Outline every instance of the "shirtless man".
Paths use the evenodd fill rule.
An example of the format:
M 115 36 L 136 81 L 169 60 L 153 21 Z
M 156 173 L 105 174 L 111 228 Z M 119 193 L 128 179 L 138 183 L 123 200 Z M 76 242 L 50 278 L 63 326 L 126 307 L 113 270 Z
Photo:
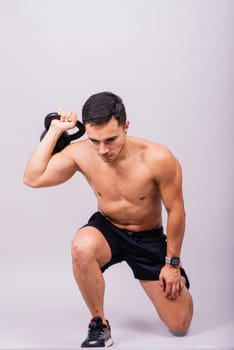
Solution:
M 53 120 L 47 133 L 30 158 L 25 170 L 24 183 L 29 186 L 37 188 L 58 185 L 70 179 L 77 170 L 83 174 L 92 188 L 97 200 L 97 212 L 89 219 L 88 223 L 79 229 L 72 242 L 72 257 L 74 277 L 92 317 L 88 329 L 88 335 L 80 347 L 103 347 L 112 345 L 110 325 L 105 316 L 103 307 L 105 283 L 103 275 L 104 270 L 115 263 L 126 261 L 153 304 L 162 321 L 176 335 L 185 334 L 190 325 L 193 312 L 193 303 L 189 288 L 189 282 L 180 260 L 183 239 L 185 228 L 185 213 L 182 189 L 182 171 L 179 162 L 169 150 L 162 145 L 127 135 L 129 123 L 126 119 L 126 114 L 124 105 L 119 97 L 109 92 L 93 94 L 85 103 L 82 110 L 82 118 L 88 138 L 71 144 L 60 152 L 52 155 L 56 142 L 64 131 L 74 128 L 78 119 L 75 113 L 61 108 L 59 110 L 60 120 Z M 162 222 L 162 204 L 167 210 L 166 234 L 163 233 Z

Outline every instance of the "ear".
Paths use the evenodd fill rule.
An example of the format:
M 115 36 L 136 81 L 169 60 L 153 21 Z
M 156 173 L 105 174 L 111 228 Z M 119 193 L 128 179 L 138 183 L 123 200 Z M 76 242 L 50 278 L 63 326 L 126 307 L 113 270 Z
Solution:
M 124 126 L 124 132 L 127 133 L 130 123 L 131 122 L 127 120 Z

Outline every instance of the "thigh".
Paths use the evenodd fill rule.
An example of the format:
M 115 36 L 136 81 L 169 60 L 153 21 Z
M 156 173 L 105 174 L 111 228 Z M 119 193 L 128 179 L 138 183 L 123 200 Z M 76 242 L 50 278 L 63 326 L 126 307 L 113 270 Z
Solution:
M 72 244 L 72 254 L 77 251 L 81 254 L 85 254 L 86 256 L 90 256 L 95 258 L 101 267 L 110 261 L 112 255 L 110 247 L 107 241 L 101 232 L 97 228 L 90 226 L 85 226 L 78 230 L 73 239 Z
M 193 310 L 193 303 L 191 295 L 188 289 L 187 289 L 185 285 L 182 291 L 182 295 L 177 297 L 175 300 L 171 300 L 165 297 L 164 291 L 160 286 L 158 280 L 153 281 L 139 280 L 144 290 L 152 302 L 155 308 L 163 322 L 171 329 L 176 329 L 176 323 L 182 321 L 189 327 L 192 318 Z

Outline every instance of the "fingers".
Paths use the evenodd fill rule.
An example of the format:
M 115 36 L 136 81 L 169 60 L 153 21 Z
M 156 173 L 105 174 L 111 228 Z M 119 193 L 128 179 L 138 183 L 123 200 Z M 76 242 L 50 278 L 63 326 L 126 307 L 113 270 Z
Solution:
M 185 285 L 184 277 L 181 276 L 180 271 L 179 269 L 171 268 L 166 265 L 160 270 L 159 281 L 160 287 L 164 289 L 163 290 L 165 297 L 171 300 L 175 299 L 180 296 L 182 295 L 183 289 Z
M 169 299 L 176 299 L 177 295 L 177 289 L 175 284 L 171 283 L 167 283 L 165 293 L 165 297 Z
M 170 283 L 169 281 L 166 285 L 165 292 L 165 297 L 172 300 L 177 298 L 177 297 L 182 295 L 183 288 L 184 286 L 181 280 L 177 281 L 179 282 Z
M 67 110 L 62 107 L 60 107 L 57 111 L 57 112 L 60 116 L 60 120 L 53 120 L 52 123 L 58 127 L 63 131 L 75 128 L 76 127 L 77 119 L 77 115 L 75 112 L 68 110 Z
M 62 107 L 60 107 L 57 112 L 61 116 L 60 121 L 65 122 L 71 122 L 75 120 L 77 120 L 77 116 L 75 112 L 68 110 L 66 110 Z
M 183 290 L 185 286 L 185 284 L 183 280 L 182 279 L 181 277 L 179 284 L 179 295 L 182 295 Z
M 165 281 L 163 277 L 159 276 L 159 284 L 161 288 L 163 288 L 164 293 L 165 291 L 166 286 Z

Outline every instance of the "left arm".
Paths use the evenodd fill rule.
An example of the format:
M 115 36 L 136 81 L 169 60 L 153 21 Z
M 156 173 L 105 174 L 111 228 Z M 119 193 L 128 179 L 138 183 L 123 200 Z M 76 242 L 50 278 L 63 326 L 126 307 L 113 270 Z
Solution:
M 161 198 L 167 212 L 167 257 L 180 257 L 184 235 L 185 227 L 185 213 L 182 188 L 182 169 L 177 159 L 169 152 L 165 152 L 165 157 L 159 162 L 161 163 L 159 176 L 157 178 L 157 182 Z M 181 292 L 183 285 L 180 273 L 180 269 L 167 264 L 165 264 L 160 273 L 160 282 L 165 291 L 165 296 L 174 300 Z
M 180 164 L 177 160 L 173 159 L 172 161 L 173 165 L 170 165 L 170 169 L 165 179 L 160 182 L 159 187 L 161 198 L 167 212 L 167 226 L 166 230 L 167 234 L 167 256 L 170 257 L 175 256 L 180 257 L 184 235 L 185 227 L 185 213 L 183 197 L 182 188 L 182 172 Z

